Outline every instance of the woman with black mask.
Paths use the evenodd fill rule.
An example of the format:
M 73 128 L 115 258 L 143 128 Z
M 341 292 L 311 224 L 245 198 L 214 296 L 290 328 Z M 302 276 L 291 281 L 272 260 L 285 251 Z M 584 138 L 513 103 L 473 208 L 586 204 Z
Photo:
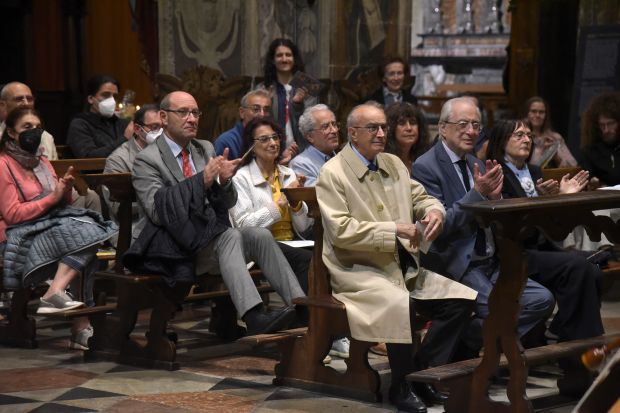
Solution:
M 4 257 L 3 286 L 8 289 L 15 289 L 33 287 L 50 278 L 52 282 L 41 298 L 37 314 L 51 314 L 81 307 L 85 305 L 94 305 L 92 298 L 92 272 L 97 246 L 116 232 L 115 225 L 103 220 L 99 214 L 92 211 L 70 207 L 74 179 L 71 167 L 60 180 L 48 159 L 40 154 L 39 147 L 42 131 L 40 118 L 33 108 L 17 108 L 9 114 L 6 120 L 6 129 L 0 140 L 0 238 L 0 255 Z M 75 318 L 73 329 L 72 348 L 85 349 L 93 330 L 86 317 Z M 73 293 L 81 295 L 83 301 L 78 301 L 65 292 L 70 285 Z M 82 289 L 79 282 L 79 275 L 85 276 Z

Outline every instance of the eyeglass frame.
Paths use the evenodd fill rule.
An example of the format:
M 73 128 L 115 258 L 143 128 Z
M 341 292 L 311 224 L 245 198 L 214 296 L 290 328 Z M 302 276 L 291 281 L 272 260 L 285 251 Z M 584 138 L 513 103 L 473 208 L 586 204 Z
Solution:
M 178 109 L 161 109 L 162 111 L 175 113 L 176 114 L 183 119 L 188 119 L 190 114 L 195 118 L 198 119 L 202 116 L 202 111 L 198 110 Z
M 271 135 L 265 135 L 254 138 L 253 139 L 254 142 L 258 142 L 262 144 L 268 143 L 268 142 L 272 141 L 280 143 L 281 139 L 280 135 L 276 133 L 275 133 Z
M 35 102 L 36 98 L 32 95 L 21 95 L 19 96 L 15 96 L 8 99 L 6 100 L 9 100 L 16 104 L 21 102 L 24 101 L 29 104 L 31 104 Z
M 444 120 L 443 123 L 448 124 L 454 125 L 458 126 L 459 130 L 462 131 L 466 131 L 469 125 L 471 125 L 472 129 L 473 130 L 478 132 L 482 129 L 482 125 L 481 122 L 477 121 L 467 120 L 463 120 L 455 122 Z
M 360 129 L 366 129 L 370 134 L 375 135 L 379 132 L 379 128 L 387 135 L 389 132 L 390 128 L 388 124 L 384 123 L 385 124 L 372 124 L 364 126 L 350 126 L 351 128 Z M 377 129 L 374 132 L 373 129 Z
M 272 112 L 272 108 L 271 106 L 251 105 L 240 106 L 244 109 L 249 110 L 254 114 L 264 113 L 265 114 L 271 114 Z
M 534 134 L 531 132 L 527 133 L 522 131 L 516 132 L 516 131 L 511 133 L 510 137 L 516 137 L 518 141 L 522 141 L 526 137 L 531 140 L 532 142 L 534 138 Z

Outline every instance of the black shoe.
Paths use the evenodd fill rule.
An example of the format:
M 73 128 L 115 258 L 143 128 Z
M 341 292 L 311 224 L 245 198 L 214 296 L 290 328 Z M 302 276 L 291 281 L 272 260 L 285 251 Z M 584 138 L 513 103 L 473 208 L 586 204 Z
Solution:
M 443 404 L 448 400 L 448 396 L 444 393 L 438 392 L 432 384 L 424 383 L 416 383 L 411 385 L 419 397 L 423 400 L 425 404 L 429 405 L 438 404 Z
M 414 392 L 409 382 L 403 381 L 395 385 L 393 383 L 389 390 L 389 397 L 390 403 L 397 407 L 401 411 L 413 413 L 426 413 L 427 409 L 424 403 Z
M 273 311 L 261 311 L 252 315 L 251 320 L 246 320 L 247 330 L 247 335 L 267 334 L 270 333 L 288 328 L 290 324 L 294 321 L 296 313 L 293 307 L 286 307 L 282 309 Z

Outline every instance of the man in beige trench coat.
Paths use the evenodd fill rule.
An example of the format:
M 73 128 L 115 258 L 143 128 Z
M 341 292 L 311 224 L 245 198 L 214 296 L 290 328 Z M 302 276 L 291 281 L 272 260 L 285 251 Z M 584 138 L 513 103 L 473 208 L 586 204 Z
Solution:
M 422 185 L 410 179 L 408 169 L 396 156 L 382 153 L 387 138 L 386 119 L 383 109 L 367 104 L 354 108 L 347 120 L 349 142 L 341 152 L 325 164 L 321 170 L 316 188 L 324 226 L 323 259 L 330 272 L 333 295 L 345 304 L 352 337 L 358 340 L 387 343 L 388 357 L 392 373 L 392 382 L 389 394 L 391 402 L 401 410 L 412 412 L 426 412 L 425 403 L 442 403 L 446 397 L 429 385 L 416 385 L 412 388 L 403 378 L 414 370 L 448 363 L 458 342 L 462 329 L 467 325 L 476 295 L 474 290 L 440 275 L 419 267 L 418 246 L 421 239 L 432 240 L 441 232 L 445 213 L 442 203 L 427 194 Z M 414 359 L 412 339 L 415 311 L 432 319 L 432 323 Z M 427 228 L 421 232 L 415 225 L 415 220 L 425 224 Z

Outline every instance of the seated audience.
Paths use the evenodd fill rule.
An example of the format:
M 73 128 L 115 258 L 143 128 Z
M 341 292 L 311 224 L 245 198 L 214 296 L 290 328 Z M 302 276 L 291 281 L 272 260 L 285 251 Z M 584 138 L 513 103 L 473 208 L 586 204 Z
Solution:
M 597 179 L 591 185 L 611 186 L 620 184 L 620 92 L 609 92 L 594 98 L 581 117 L 581 134 L 582 166 L 589 171 L 591 176 Z
M 264 77 L 264 82 L 258 85 L 258 89 L 266 89 L 271 96 L 273 117 L 284 130 L 286 134 L 286 149 L 291 152 L 290 156 L 284 156 L 289 159 L 294 157 L 301 150 L 306 149 L 307 143 L 298 128 L 298 120 L 304 109 L 317 103 L 316 97 L 310 96 L 304 88 L 295 88 L 290 84 L 295 73 L 299 71 L 303 72 L 305 67 L 300 53 L 297 47 L 290 39 L 278 38 L 272 41 L 265 56 Z
M 373 342 L 386 342 L 392 381 L 389 392 L 389 401 L 401 410 L 409 412 L 427 412 L 425 404 L 442 403 L 447 398 L 428 384 L 414 384 L 413 389 L 404 377 L 412 371 L 450 362 L 461 332 L 467 324 L 476 294 L 473 290 L 418 266 L 418 247 L 421 240 L 432 241 L 442 230 L 445 210 L 438 200 L 428 195 L 420 184 L 410 179 L 410 173 L 397 157 L 383 153 L 387 131 L 386 118 L 382 109 L 372 105 L 360 105 L 353 109 L 347 120 L 348 143 L 341 152 L 325 164 L 320 173 L 316 188 L 324 226 L 323 259 L 330 273 L 333 296 L 345 304 L 351 335 L 354 339 Z M 432 324 L 414 358 L 412 342 L 416 312 L 432 318 Z M 426 226 L 425 230 L 417 229 L 415 220 Z
M 85 112 L 79 114 L 71 121 L 67 134 L 67 142 L 75 158 L 102 158 L 106 157 L 119 146 L 130 138 L 133 133 L 131 123 L 126 119 L 119 118 L 115 115 L 116 103 L 115 99 L 118 95 L 120 86 L 118 81 L 111 76 L 103 75 L 96 75 L 87 82 L 88 103 Z
M 228 150 L 221 156 L 216 156 L 211 142 L 197 139 L 197 130 L 201 112 L 193 96 L 180 90 L 166 95 L 160 104 L 160 115 L 164 132 L 155 142 L 144 149 L 136 156 L 133 169 L 133 184 L 139 205 L 145 211 L 145 216 L 136 227 L 134 233 L 139 235 L 122 261 L 132 271 L 146 271 L 163 275 L 168 285 L 177 288 L 184 297 L 199 274 L 220 273 L 227 287 L 233 303 L 247 326 L 248 334 L 263 334 L 287 328 L 296 316 L 291 305 L 293 298 L 305 296 L 295 276 L 269 230 L 255 227 L 232 229 L 229 225 L 228 210 L 237 202 L 237 193 L 231 180 L 241 160 L 227 160 Z M 246 261 L 256 261 L 271 284 L 288 306 L 278 311 L 267 311 L 246 266 Z
M 533 149 L 532 155 L 529 163 L 539 166 L 543 168 L 548 166 L 556 168 L 573 167 L 577 166 L 577 162 L 571 153 L 561 135 L 552 129 L 551 124 L 548 106 L 547 102 L 541 97 L 536 96 L 529 99 L 525 105 L 525 116 L 531 125 L 534 136 Z
M 393 103 L 385 112 L 387 119 L 388 130 L 385 148 L 385 152 L 398 156 L 403 162 L 410 172 L 413 164 L 418 157 L 427 151 L 430 146 L 428 129 L 424 115 L 420 109 L 409 103 L 405 102 Z
M 116 231 L 112 224 L 103 220 L 100 215 L 91 211 L 69 207 L 74 179 L 71 168 L 60 180 L 47 158 L 38 153 L 43 131 L 39 115 L 31 108 L 15 108 L 6 119 L 6 128 L 0 140 L 0 186 L 3 195 L 0 201 L 0 249 L 4 257 L 3 280 L 4 287 L 10 289 L 35 286 L 51 277 L 52 282 L 41 298 L 36 314 L 52 314 L 84 306 L 84 302 L 75 300 L 64 291 L 72 284 L 72 291 L 81 295 L 89 306 L 95 305 L 92 298 L 92 265 L 95 261 L 96 245 L 112 236 Z M 72 348 L 86 349 L 92 329 L 86 317 L 75 318 L 71 343 Z M 84 290 L 80 289 L 79 275 L 84 276 Z
M 482 321 L 488 316 L 488 297 L 499 275 L 499 263 L 497 259 L 493 234 L 489 228 L 481 228 L 472 213 L 461 209 L 462 204 L 486 200 L 500 199 L 503 180 L 502 166 L 494 161 L 488 160 L 484 163 L 476 158 L 471 153 L 481 127 L 479 109 L 469 97 L 449 99 L 442 107 L 439 123 L 439 138 L 432 148 L 417 159 L 413 166 L 413 178 L 421 183 L 430 195 L 439 199 L 446 209 L 446 217 L 443 231 L 432 244 L 428 252 L 421 257 L 422 266 L 443 274 L 476 290 L 478 294 L 476 301 L 476 318 L 467 332 L 467 346 L 471 356 L 476 356 L 482 343 L 481 332 Z M 517 324 L 517 333 L 521 338 L 538 324 L 545 321 L 554 309 L 554 300 L 551 291 L 529 278 L 520 299 L 521 311 Z
M 116 149 L 107 157 L 105 167 L 103 173 L 131 173 L 132 171 L 135 158 L 139 152 L 147 146 L 153 143 L 162 134 L 162 126 L 159 114 L 159 107 L 153 104 L 146 104 L 134 113 L 133 121 L 134 125 L 134 132 L 132 137 Z M 113 216 L 116 217 L 118 212 L 119 203 L 110 201 L 109 196 L 109 190 L 106 188 L 102 188 L 105 199 Z M 133 223 L 136 224 L 140 214 L 138 205 L 135 202 L 132 208 Z
M 411 94 L 410 89 L 404 88 L 405 80 L 409 78 L 409 66 L 405 60 L 399 56 L 389 56 L 384 58 L 382 62 L 377 68 L 378 73 L 383 85 L 383 86 L 364 99 L 362 101 L 375 101 L 383 105 L 387 108 L 392 104 L 398 102 L 408 102 L 414 105 L 417 105 L 417 98 Z
M 603 275 L 598 267 L 586 261 L 585 255 L 563 250 L 537 232 L 535 236 L 525 242 L 530 277 L 550 290 L 554 295 L 558 305 L 558 310 L 549 327 L 549 331 L 561 341 L 594 337 L 604 333 L 600 313 L 600 285 Z M 504 174 L 502 194 L 504 198 L 527 197 L 534 197 L 551 193 L 573 193 L 581 191 L 588 184 L 588 171 L 581 171 L 571 179 L 567 175 L 563 177 L 558 187 L 557 181 L 553 180 L 543 182 L 540 168 L 527 162 L 532 150 L 533 134 L 527 124 L 522 121 L 510 121 L 499 122 L 491 131 L 488 150 L 487 159 L 497 160 L 502 166 Z
M 225 149 L 229 148 L 229 159 L 233 160 L 240 158 L 245 154 L 242 152 L 243 142 L 243 132 L 244 128 L 253 118 L 271 116 L 271 99 L 267 91 L 260 89 L 253 90 L 245 94 L 241 100 L 241 105 L 239 109 L 240 121 L 236 123 L 234 127 L 220 135 L 214 142 L 215 149 L 217 156 L 222 155 Z
M 20 82 L 10 82 L 0 89 L 0 135 L 3 134 L 5 127 L 5 119 L 11 111 L 18 107 L 34 108 L 35 99 L 30 88 L 26 85 Z M 42 136 L 40 148 L 41 154 L 45 156 L 50 160 L 54 160 L 58 159 L 56 148 L 53 136 L 45 130 Z
M 292 206 L 281 189 L 302 187 L 305 179 L 302 175 L 298 176 L 289 168 L 277 163 L 282 155 L 286 138 L 283 131 L 275 121 L 270 118 L 259 118 L 252 121 L 245 127 L 243 152 L 250 151 L 250 155 L 241 161 L 241 167 L 233 177 L 233 181 L 237 194 L 237 202 L 229 211 L 234 226 L 238 228 L 255 227 L 268 228 L 276 241 L 289 241 L 295 239 L 295 235 L 303 233 L 312 225 L 312 219 L 308 217 L 308 207 L 303 202 Z M 295 274 L 304 292 L 308 292 L 308 268 L 313 253 L 309 250 L 290 246 L 279 242 L 279 246 Z
M 325 104 L 317 104 L 306 109 L 299 120 L 299 129 L 309 144 L 305 150 L 291 160 L 290 166 L 296 174 L 306 176 L 305 186 L 314 186 L 319 174 L 319 171 L 326 161 L 335 156 L 339 143 L 339 137 L 338 135 L 339 127 L 334 114 Z

